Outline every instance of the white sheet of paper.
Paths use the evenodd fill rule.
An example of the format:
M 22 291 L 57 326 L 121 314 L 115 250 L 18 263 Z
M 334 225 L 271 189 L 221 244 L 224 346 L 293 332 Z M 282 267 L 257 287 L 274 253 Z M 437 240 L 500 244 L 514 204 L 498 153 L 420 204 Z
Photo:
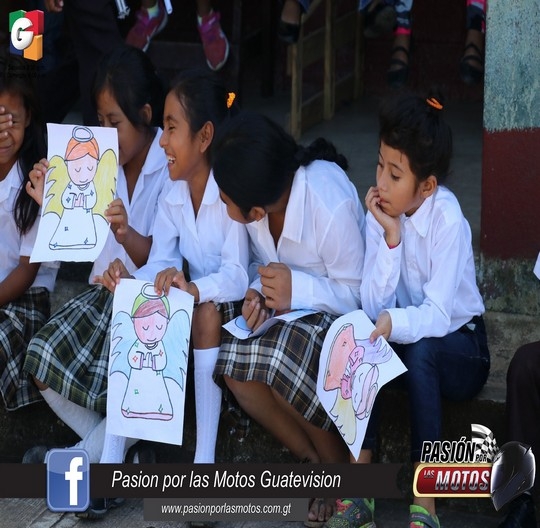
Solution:
M 192 314 L 194 300 L 191 295 L 176 288 L 171 288 L 168 296 L 162 298 L 155 294 L 153 284 L 133 279 L 122 279 L 114 293 L 107 401 L 107 432 L 127 437 L 182 445 L 185 396 Z
M 223 325 L 224 330 L 225 329 L 234 336 L 242 340 L 262 335 L 273 325 L 280 321 L 292 321 L 305 316 L 317 313 L 315 310 L 299 309 L 277 316 L 272 317 L 268 319 L 253 332 L 247 327 L 247 324 L 243 316 L 239 316 Z
M 31 257 L 30 262 L 64 261 L 91 262 L 96 260 L 105 245 L 109 231 L 109 225 L 104 215 L 105 210 L 116 195 L 116 185 L 118 170 L 118 138 L 116 129 L 104 127 L 85 127 L 78 125 L 63 125 L 47 123 L 49 169 L 45 177 L 43 202 L 41 209 L 41 217 L 36 241 Z
M 375 326 L 361 309 L 340 317 L 332 325 L 327 334 L 321 351 L 317 384 L 317 394 L 323 406 L 344 439 L 354 457 L 358 459 L 375 399 L 381 387 L 407 370 L 399 358 L 385 340 L 380 336 L 372 345 L 369 341 L 369 337 Z

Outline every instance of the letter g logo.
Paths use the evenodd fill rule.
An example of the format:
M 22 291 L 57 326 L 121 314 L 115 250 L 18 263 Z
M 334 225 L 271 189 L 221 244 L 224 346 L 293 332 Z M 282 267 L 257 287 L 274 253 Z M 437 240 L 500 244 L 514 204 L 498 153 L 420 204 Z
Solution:
M 22 17 L 17 20 L 14 23 L 11 30 L 11 42 L 14 48 L 21 51 L 27 48 L 31 45 L 33 38 L 33 31 L 25 31 L 32 26 L 32 22 L 28 18 Z
M 42 11 L 38 10 L 28 11 L 20 10 L 9 13 L 9 29 L 11 33 L 10 44 L 10 51 L 12 54 L 21 55 L 26 59 L 37 61 L 43 57 L 43 46 L 44 16 Z

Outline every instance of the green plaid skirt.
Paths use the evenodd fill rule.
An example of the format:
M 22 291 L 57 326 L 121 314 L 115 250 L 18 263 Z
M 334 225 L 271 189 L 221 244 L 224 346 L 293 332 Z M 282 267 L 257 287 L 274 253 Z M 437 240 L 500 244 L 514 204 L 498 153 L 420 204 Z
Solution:
M 222 376 L 226 375 L 238 381 L 256 381 L 266 384 L 275 390 L 312 424 L 328 431 L 332 426 L 332 422 L 323 407 L 316 393 L 320 354 L 325 336 L 331 325 L 338 317 L 326 313 L 320 312 L 289 322 L 280 322 L 271 327 L 262 336 L 241 340 L 228 333 L 224 337 L 214 372 L 215 380 L 222 388 L 226 388 Z M 223 390 L 227 399 L 235 398 L 229 391 Z
M 112 315 L 113 295 L 104 287 L 99 285 L 92 287 L 71 300 L 51 318 L 45 326 L 30 341 L 24 366 L 26 372 L 33 375 L 52 389 L 76 404 L 101 413 L 106 413 L 106 404 L 110 342 L 110 326 Z M 227 302 L 215 305 L 223 312 L 224 321 L 228 322 L 238 311 L 238 303 Z
M 48 289 L 40 287 L 30 289 L 18 299 L 5 305 L 0 308 L 0 392 L 7 410 L 14 410 L 20 407 L 42 400 L 41 395 L 30 377 L 23 370 L 23 365 L 28 344 L 32 337 L 46 322 L 50 314 L 50 301 Z

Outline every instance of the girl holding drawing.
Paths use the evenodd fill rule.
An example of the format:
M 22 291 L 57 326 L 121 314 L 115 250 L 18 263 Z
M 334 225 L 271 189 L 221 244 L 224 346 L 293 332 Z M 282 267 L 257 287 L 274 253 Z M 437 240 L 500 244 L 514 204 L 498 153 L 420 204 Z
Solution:
M 230 335 L 224 337 L 215 371 L 216 379 L 224 382 L 245 411 L 267 429 L 299 459 L 317 463 L 347 461 L 346 448 L 316 395 L 319 356 L 325 335 L 334 320 L 340 315 L 358 309 L 364 252 L 364 213 L 355 188 L 344 171 L 347 167 L 346 159 L 327 140 L 319 139 L 306 148 L 299 146 L 282 128 L 261 115 L 245 113 L 232 119 L 220 131 L 212 148 L 213 170 L 230 217 L 246 226 L 250 239 L 252 254 L 250 269 L 251 282 L 241 311 L 250 329 L 256 329 L 273 313 L 277 314 L 299 309 L 310 309 L 316 312 L 288 322 L 281 321 L 267 329 L 263 335 L 242 340 Z M 324 522 L 333 512 L 333 501 L 316 500 L 311 503 L 307 522 Z
M 50 314 L 50 304 L 49 293 L 53 290 L 58 267 L 57 263 L 30 263 L 30 257 L 37 234 L 39 219 L 39 207 L 25 191 L 31 164 L 45 154 L 45 141 L 30 67 L 24 60 L 12 55 L 0 58 L 0 111 L 4 119 L 1 127 L 0 144 L 0 236 L 3 246 L 0 255 L 0 392 L 7 410 L 12 410 L 39 400 L 40 396 L 34 385 L 22 371 L 25 349 L 31 337 L 47 320 Z
M 160 143 L 166 154 L 171 182 L 163 193 L 156 220 L 152 247 L 148 264 L 131 274 L 119 258 L 113 262 L 99 281 L 113 291 L 120 279 L 130 277 L 153 281 L 157 294 L 167 293 L 172 285 L 193 295 L 195 303 L 191 332 L 194 360 L 197 437 L 195 463 L 213 463 L 221 405 L 221 390 L 214 382 L 212 376 L 221 341 L 222 324 L 240 313 L 236 301 L 243 298 L 248 282 L 247 270 L 249 257 L 246 229 L 229 218 L 210 168 L 209 150 L 217 127 L 229 117 L 231 100 L 222 84 L 207 71 L 186 71 L 181 74 L 165 100 L 164 130 Z M 108 435 L 102 462 L 118 462 L 122 451 L 123 438 Z M 189 268 L 189 281 L 182 271 L 184 258 Z
M 159 126 L 162 116 L 165 91 L 149 59 L 142 51 L 127 46 L 119 48 L 103 60 L 99 68 L 94 89 L 98 117 L 102 126 L 114 127 L 118 130 L 119 164 L 117 196 L 105 212 L 110 225 L 110 232 L 104 248 L 93 266 L 90 281 L 103 273 L 113 258 L 122 258 L 131 273 L 146 262 L 151 244 L 151 234 L 160 193 L 167 178 L 166 162 L 159 144 L 161 133 Z M 109 332 L 113 297 L 108 290 L 100 285 L 94 285 L 67 303 L 32 340 L 28 348 L 25 369 L 35 380 L 44 398 L 63 421 L 85 440 L 80 446 L 88 450 L 92 462 L 99 461 L 103 444 L 105 425 L 102 415 L 106 409 L 106 390 L 110 337 Z M 30 175 L 39 196 L 43 195 L 43 182 L 48 166 L 47 160 L 41 160 L 34 168 Z
M 442 185 L 449 171 L 452 149 L 451 130 L 443 118 L 443 106 L 440 98 L 405 95 L 387 102 L 380 112 L 380 140 L 376 184 L 367 192 L 366 255 L 361 293 L 362 308 L 377 326 L 369 338 L 373 341 L 381 336 L 391 343 L 408 370 L 402 377 L 409 395 L 411 430 L 411 460 L 418 466 L 423 442 L 439 440 L 441 435 L 441 397 L 456 400 L 470 399 L 480 391 L 488 376 L 490 361 L 483 318 L 484 306 L 477 286 L 470 228 L 453 193 Z M 365 500 L 352 499 L 344 502 L 344 508 L 327 524 L 331 526 L 370 526 L 373 521 L 373 502 Z M 415 497 L 410 508 L 409 526 L 439 527 L 434 498 Z M 361 517 L 362 523 L 354 519 L 357 514 Z

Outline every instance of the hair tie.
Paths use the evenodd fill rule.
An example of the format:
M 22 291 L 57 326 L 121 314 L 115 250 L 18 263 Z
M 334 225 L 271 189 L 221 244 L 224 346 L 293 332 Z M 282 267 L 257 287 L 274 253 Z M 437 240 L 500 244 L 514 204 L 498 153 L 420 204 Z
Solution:
M 228 109 L 230 109 L 236 97 L 236 94 L 233 92 L 229 92 L 228 95 L 227 102 L 226 104 Z
M 427 99 L 426 98 L 426 102 L 432 107 L 438 110 L 442 110 L 443 108 L 443 106 L 436 98 L 432 97 Z

